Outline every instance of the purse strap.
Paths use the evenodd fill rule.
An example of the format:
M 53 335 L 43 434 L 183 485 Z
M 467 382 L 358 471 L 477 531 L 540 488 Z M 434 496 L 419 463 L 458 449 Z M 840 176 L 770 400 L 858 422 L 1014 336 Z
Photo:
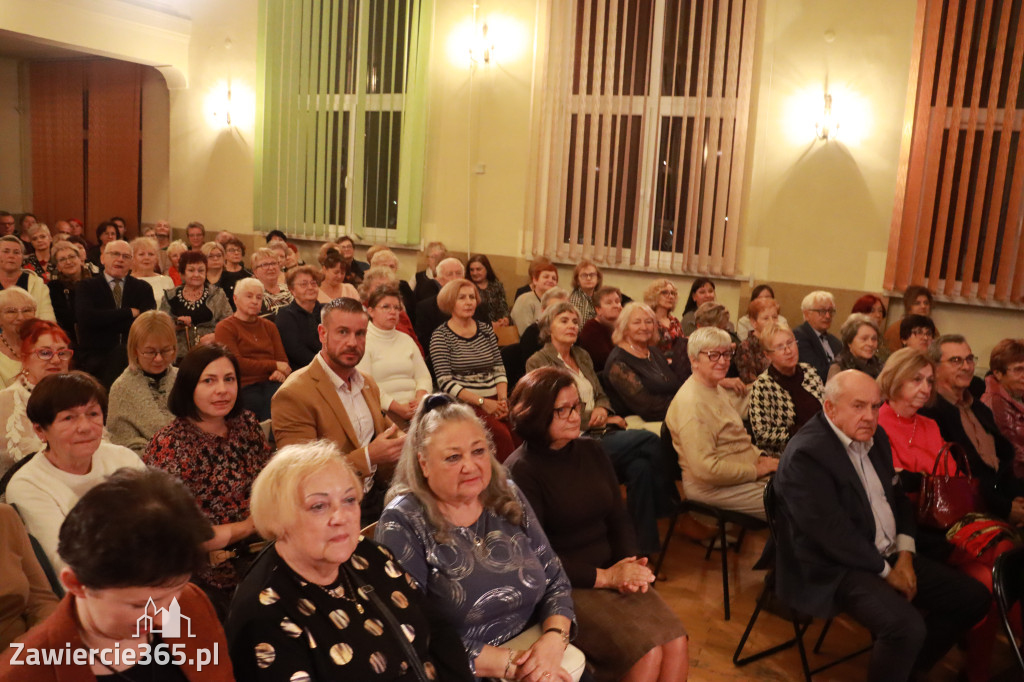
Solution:
M 957 465 L 957 473 L 962 473 L 966 472 L 966 479 L 972 479 L 973 478 L 968 457 L 964 448 L 957 443 L 951 442 L 945 442 L 938 454 L 933 465 L 932 476 L 939 475 L 938 469 L 941 460 L 943 471 L 941 475 L 950 476 L 946 454 Z
M 374 587 L 365 583 L 356 572 L 347 572 L 356 585 L 358 590 L 362 590 L 366 594 L 383 618 L 402 648 L 416 677 L 419 682 L 429 682 L 424 666 L 411 642 L 406 638 L 392 612 L 376 593 Z M 340 570 L 346 570 L 343 565 Z

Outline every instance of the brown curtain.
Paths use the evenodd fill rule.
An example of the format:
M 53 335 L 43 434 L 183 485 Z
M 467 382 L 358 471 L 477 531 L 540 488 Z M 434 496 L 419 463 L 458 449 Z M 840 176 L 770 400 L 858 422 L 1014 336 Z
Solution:
M 93 241 L 96 225 L 115 215 L 124 217 L 130 234 L 137 234 L 139 207 L 142 66 L 113 60 L 70 60 L 31 63 L 29 67 L 33 166 L 33 208 L 41 220 L 51 225 L 58 219 L 79 218 L 85 222 L 87 237 Z

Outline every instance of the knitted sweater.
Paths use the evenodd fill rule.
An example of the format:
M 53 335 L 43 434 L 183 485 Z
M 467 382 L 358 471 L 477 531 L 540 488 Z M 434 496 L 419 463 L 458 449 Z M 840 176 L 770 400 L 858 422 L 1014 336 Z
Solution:
M 239 382 L 242 387 L 269 380 L 270 375 L 277 369 L 276 362 L 287 362 L 287 357 L 278 330 L 272 322 L 262 318 L 258 318 L 245 322 L 233 315 L 217 324 L 215 334 L 216 341 L 227 346 L 235 356 L 239 364 L 241 375 Z
M 169 411 L 167 399 L 177 375 L 177 368 L 170 366 L 155 388 L 151 385 L 151 381 L 140 369 L 128 367 L 112 385 L 109 393 L 108 428 L 112 442 L 129 448 L 141 456 L 146 450 L 153 435 L 174 420 L 174 415 Z
M 381 329 L 372 323 L 368 323 L 365 351 L 357 369 L 375 380 L 380 390 L 381 406 L 387 410 L 392 402 L 406 403 L 412 400 L 418 391 L 425 391 L 429 393 L 432 389 L 432 380 L 424 360 L 415 342 L 407 334 L 400 332 L 396 329 L 386 330 Z

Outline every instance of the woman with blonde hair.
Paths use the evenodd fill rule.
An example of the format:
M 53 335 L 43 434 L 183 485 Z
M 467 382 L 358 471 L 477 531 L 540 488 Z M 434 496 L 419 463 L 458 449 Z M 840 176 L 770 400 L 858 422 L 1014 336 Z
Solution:
M 23 369 L 20 350 L 21 341 L 20 330 L 23 323 L 36 316 L 37 309 L 36 302 L 29 292 L 16 285 L 0 290 L 0 388 L 9 387 Z
M 76 320 L 74 307 L 75 289 L 80 282 L 93 276 L 85 265 L 79 247 L 68 241 L 56 243 L 53 248 L 51 259 L 57 269 L 47 286 L 57 322 L 68 335 L 74 345 L 76 338 Z
M 148 237 L 138 237 L 130 243 L 133 253 L 132 268 L 131 275 L 137 279 L 144 281 L 152 287 L 155 301 L 159 302 L 163 299 L 165 291 L 173 289 L 176 285 L 169 275 L 156 272 L 159 262 L 159 247 L 156 239 Z
M 659 335 L 656 346 L 671 366 L 678 360 L 684 360 L 685 346 L 680 345 L 680 340 L 685 338 L 680 320 L 673 313 L 678 300 L 678 291 L 675 285 L 667 278 L 660 278 L 653 281 L 644 292 L 643 302 L 654 311 L 658 324 Z
M 141 313 L 132 324 L 127 341 L 128 368 L 112 383 L 109 395 L 108 426 L 111 441 L 129 448 L 142 456 L 155 433 L 173 421 L 174 415 L 170 412 L 167 401 L 177 375 L 177 368 L 173 365 L 178 354 L 174 321 L 166 312 L 152 310 Z
M 568 644 L 576 631 L 569 580 L 523 494 L 509 480 L 504 469 L 495 458 L 493 440 L 471 409 L 446 394 L 434 394 L 423 400 L 412 422 L 376 534 L 380 542 L 389 548 L 433 606 L 440 610 L 461 635 L 473 673 L 479 678 L 556 681 L 579 679 L 584 663 L 582 655 Z
M 188 244 L 181 240 L 175 240 L 168 246 L 166 251 L 170 266 L 166 274 L 170 277 L 176 287 L 182 284 L 181 275 L 178 269 L 179 260 L 182 254 L 190 250 Z
M 272 457 L 253 483 L 250 508 L 254 525 L 262 537 L 275 543 L 259 556 L 234 594 L 227 623 L 228 640 L 236 677 L 247 680 L 330 679 L 416 680 L 420 679 L 471 680 L 468 663 L 456 633 L 433 609 L 427 609 L 424 597 L 388 550 L 360 533 L 361 480 L 333 442 L 322 440 L 282 448 Z
M 29 251 L 24 257 L 22 265 L 24 269 L 30 270 L 39 276 L 44 282 L 49 282 L 55 270 L 51 257 L 52 236 L 46 224 L 36 222 L 27 231 Z
M 625 306 L 618 318 L 613 336 L 616 346 L 609 355 L 605 367 L 609 394 L 618 413 L 624 415 L 637 414 L 646 422 L 658 422 L 663 421 L 670 402 L 682 383 L 657 347 L 658 325 L 655 312 L 646 304 L 634 302 Z

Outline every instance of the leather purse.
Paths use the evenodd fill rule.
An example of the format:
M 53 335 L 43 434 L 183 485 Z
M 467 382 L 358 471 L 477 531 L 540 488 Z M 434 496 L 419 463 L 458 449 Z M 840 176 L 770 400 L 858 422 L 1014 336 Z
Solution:
M 931 474 L 924 474 L 917 507 L 917 520 L 920 525 L 946 530 L 962 519 L 968 513 L 978 511 L 978 482 L 972 476 L 966 454 L 958 444 L 946 443 L 937 455 Z M 949 460 L 956 462 L 958 473 L 949 473 Z

